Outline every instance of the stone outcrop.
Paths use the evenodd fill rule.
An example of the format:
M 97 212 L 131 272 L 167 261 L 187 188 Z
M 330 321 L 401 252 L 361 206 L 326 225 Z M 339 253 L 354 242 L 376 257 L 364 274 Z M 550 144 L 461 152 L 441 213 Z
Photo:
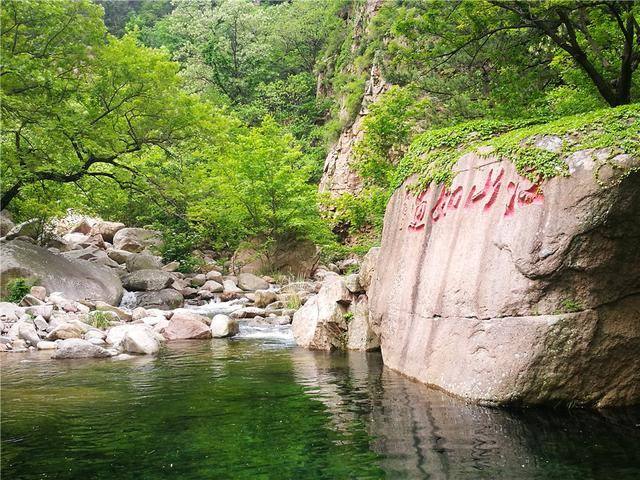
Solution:
M 531 403 L 567 403 L 602 407 L 640 403 L 640 200 L 640 174 L 629 169 L 640 166 L 640 161 L 608 151 L 590 150 L 572 154 L 567 160 L 571 176 L 553 178 L 538 186 L 518 176 L 512 164 L 472 153 L 462 156 L 453 171 L 458 172 L 449 188 L 434 184 L 417 196 L 406 189 L 411 179 L 395 192 L 387 208 L 378 263 L 369 293 L 373 324 L 381 329 L 384 364 L 422 382 L 434 385 L 459 396 L 488 404 Z
M 1 275 L 2 295 L 6 295 L 6 285 L 12 278 L 23 277 L 35 280 L 49 292 L 61 292 L 67 298 L 73 300 L 101 300 L 115 306 L 120 302 L 123 292 L 121 280 L 107 268 L 82 260 L 69 259 L 27 242 L 16 240 L 0 244 L 2 255 Z
M 316 269 L 319 259 L 319 252 L 317 246 L 310 241 L 298 241 L 276 246 L 267 251 L 263 251 L 263 242 L 255 239 L 252 243 L 244 245 L 238 248 L 231 259 L 231 270 L 235 273 L 249 273 L 258 274 L 264 271 L 277 271 L 298 276 L 310 277 Z

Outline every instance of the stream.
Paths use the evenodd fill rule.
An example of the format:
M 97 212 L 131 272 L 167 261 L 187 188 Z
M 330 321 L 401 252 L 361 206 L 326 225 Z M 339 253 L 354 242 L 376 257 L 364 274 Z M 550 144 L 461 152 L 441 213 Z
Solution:
M 9 479 L 347 479 L 612 479 L 640 479 L 640 410 L 595 411 L 533 408 L 521 410 L 492 409 L 464 403 L 441 392 L 416 383 L 382 366 L 381 353 L 323 353 L 296 348 L 289 327 L 243 327 L 239 336 L 231 340 L 221 339 L 169 343 L 158 356 L 142 356 L 129 359 L 51 361 L 46 351 L 2 357 L 2 477 Z

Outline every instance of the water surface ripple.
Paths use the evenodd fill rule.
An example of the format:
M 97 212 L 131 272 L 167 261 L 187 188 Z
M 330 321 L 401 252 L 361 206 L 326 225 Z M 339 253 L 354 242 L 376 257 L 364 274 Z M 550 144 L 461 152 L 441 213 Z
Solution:
M 158 357 L 138 357 L 127 360 L 52 361 L 46 352 L 2 356 L 2 478 L 13 479 L 375 479 L 635 479 L 640 478 L 640 410 L 599 412 L 540 409 L 500 410 L 470 405 L 411 381 L 383 367 L 379 353 L 326 354 L 293 347 L 285 331 L 260 336 L 259 330 L 244 331 L 241 339 L 171 343 Z

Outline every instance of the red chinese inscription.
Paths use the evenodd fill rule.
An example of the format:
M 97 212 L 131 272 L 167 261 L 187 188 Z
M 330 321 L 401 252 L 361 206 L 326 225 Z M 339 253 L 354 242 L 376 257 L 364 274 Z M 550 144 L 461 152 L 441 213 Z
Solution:
M 428 208 L 427 196 L 429 189 L 423 191 L 417 196 L 413 217 L 409 225 L 410 230 L 420 230 L 428 223 L 434 223 L 446 216 L 448 212 L 458 209 L 462 204 L 462 208 L 470 208 L 476 205 L 482 205 L 482 211 L 489 211 L 495 204 L 503 184 L 504 168 L 497 171 L 490 169 L 481 190 L 476 185 L 472 186 L 463 203 L 461 199 L 465 198 L 462 186 L 458 186 L 452 190 L 448 188 L 443 188 L 432 208 Z M 515 212 L 516 208 L 532 204 L 542 204 L 544 197 L 538 184 L 533 184 L 525 188 L 522 184 L 530 184 L 525 180 L 521 178 L 518 182 L 511 181 L 505 186 L 508 193 L 508 201 L 505 207 L 504 216 L 512 216 Z

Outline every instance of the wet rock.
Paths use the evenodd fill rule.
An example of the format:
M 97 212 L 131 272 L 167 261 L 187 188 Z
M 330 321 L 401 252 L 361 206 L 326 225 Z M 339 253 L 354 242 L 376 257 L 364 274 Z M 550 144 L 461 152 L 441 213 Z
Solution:
M 233 319 L 226 315 L 218 314 L 212 318 L 210 327 L 212 338 L 219 338 L 230 337 L 239 333 L 239 327 L 237 321 Z
M 105 358 L 113 356 L 109 351 L 99 346 L 93 344 L 85 340 L 77 338 L 73 338 L 71 339 L 63 340 L 57 344 L 57 349 L 51 358 L 58 359 L 94 358 Z

